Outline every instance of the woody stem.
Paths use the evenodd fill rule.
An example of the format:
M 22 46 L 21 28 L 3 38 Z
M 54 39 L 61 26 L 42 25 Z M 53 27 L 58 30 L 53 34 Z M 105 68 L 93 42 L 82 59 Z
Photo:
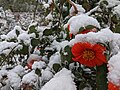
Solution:
M 96 67 L 97 71 L 96 78 L 97 90 L 107 90 L 108 86 L 107 88 L 108 84 L 107 86 L 107 65 L 106 64 L 102 64 L 104 65 L 98 66 Z

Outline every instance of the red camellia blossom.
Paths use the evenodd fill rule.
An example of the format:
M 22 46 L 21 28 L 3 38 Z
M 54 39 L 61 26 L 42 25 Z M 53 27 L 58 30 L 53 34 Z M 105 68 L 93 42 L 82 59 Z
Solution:
M 108 84 L 108 90 L 120 90 L 120 87 L 117 86 L 110 82 Z
M 87 42 L 84 43 L 80 42 L 75 44 L 74 45 L 72 48 L 72 53 L 74 57 L 73 59 L 72 57 L 73 60 L 82 64 L 90 67 L 99 66 L 103 64 L 103 63 L 107 63 L 106 58 L 104 54 L 104 52 L 106 49 L 106 48 L 99 44 L 94 44 L 94 45 Z

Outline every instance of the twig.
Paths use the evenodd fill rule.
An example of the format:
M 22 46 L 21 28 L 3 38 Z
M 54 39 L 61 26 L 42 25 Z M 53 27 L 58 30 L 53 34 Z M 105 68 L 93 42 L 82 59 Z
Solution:
M 75 4 L 75 3 L 70 0 L 67 0 L 68 4 L 69 3 L 74 7 L 75 13 L 76 15 L 78 12 L 77 8 Z
M 96 7 L 92 9 L 88 12 L 85 14 L 89 15 L 94 12 L 97 11 L 100 6 L 96 6 Z
M 12 52 L 19 44 L 16 45 L 16 46 L 12 48 L 12 49 L 9 53 L 5 58 L 5 60 L 3 60 L 0 64 L 1 65 L 8 59 L 6 58 L 10 58 L 9 57 Z

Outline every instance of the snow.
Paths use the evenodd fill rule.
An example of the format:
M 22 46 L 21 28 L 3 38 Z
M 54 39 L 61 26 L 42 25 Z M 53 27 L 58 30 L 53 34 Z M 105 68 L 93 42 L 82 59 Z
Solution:
M 57 51 L 60 51 L 61 49 L 64 50 L 64 49 L 68 44 L 69 46 L 69 41 L 65 40 L 65 41 L 58 42 L 55 40 L 54 40 L 51 45 L 52 45 L 53 48 L 56 48 Z
M 20 86 L 21 78 L 18 76 L 19 75 L 13 72 L 9 72 L 8 75 L 8 79 L 10 83 L 11 86 L 15 88 L 21 87 Z
M 31 21 L 30 25 L 27 27 L 30 28 L 32 26 L 37 26 L 38 22 Z
M 70 18 L 67 24 L 66 23 L 64 27 L 68 27 L 69 24 L 70 26 L 70 33 L 75 35 L 76 34 L 78 33 L 80 28 L 83 27 L 85 27 L 89 25 L 92 25 L 98 28 L 100 28 L 99 22 L 94 18 L 85 14 L 81 14 L 81 15 L 74 16 Z
M 52 4 L 53 2 L 53 0 L 48 0 L 48 4 Z
M 53 17 L 51 12 L 44 18 L 47 20 L 53 20 Z
M 62 70 L 58 72 L 54 72 L 53 68 L 53 64 L 59 64 L 62 66 L 61 63 L 61 55 L 60 50 L 64 51 L 64 48 L 68 45 L 72 46 L 76 43 L 81 42 L 89 42 L 93 44 L 100 43 L 105 44 L 109 42 L 111 51 L 110 55 L 113 55 L 108 62 L 108 77 L 107 77 L 109 81 L 119 86 L 120 86 L 120 67 L 119 63 L 120 55 L 120 34 L 118 33 L 114 33 L 108 28 L 101 29 L 103 27 L 100 27 L 99 23 L 96 19 L 91 16 L 87 16 L 93 14 L 96 10 L 100 9 L 99 5 L 92 9 L 86 13 L 85 14 L 85 10 L 81 5 L 73 3 L 76 5 L 78 12 L 75 16 L 71 17 L 68 22 L 65 26 L 66 27 L 70 26 L 70 31 L 69 33 L 76 35 L 74 39 L 73 38 L 70 42 L 67 40 L 65 40 L 67 35 L 65 31 L 61 31 L 60 34 L 63 38 L 60 42 L 56 41 L 57 36 L 44 36 L 42 32 L 46 29 L 50 29 L 52 27 L 53 23 L 48 21 L 54 20 L 52 19 L 54 19 L 51 12 L 45 17 L 41 15 L 36 15 L 36 17 L 34 21 L 33 18 L 33 13 L 30 13 L 20 14 L 20 17 L 18 21 L 16 20 L 14 15 L 16 12 L 14 14 L 9 10 L 4 11 L 2 7 L 0 7 L 0 23 L 2 23 L 2 25 L 0 29 L 1 34 L 5 31 L 2 30 L 7 29 L 7 33 L 0 36 L 0 54 L 8 55 L 14 47 L 14 51 L 19 50 L 23 48 L 23 44 L 28 45 L 32 48 L 31 44 L 31 40 L 32 38 L 36 38 L 36 34 L 34 33 L 28 33 L 31 26 L 35 26 L 35 30 L 36 29 L 39 36 L 37 39 L 43 40 L 41 39 L 49 38 L 52 43 L 43 49 L 46 50 L 50 50 L 52 51 L 57 50 L 57 52 L 52 55 L 48 58 L 47 53 L 44 54 L 44 56 L 38 56 L 41 54 L 39 49 L 36 47 L 32 55 L 31 53 L 29 57 L 18 54 L 16 56 L 16 52 L 10 54 L 10 58 L 12 55 L 12 60 L 13 62 L 16 58 L 16 61 L 20 59 L 21 61 L 19 64 L 23 64 L 22 60 L 27 60 L 27 64 L 29 64 L 31 60 L 36 60 L 33 64 L 31 70 L 26 70 L 22 65 L 18 65 L 18 62 L 16 64 L 15 62 L 16 67 L 11 67 L 11 65 L 7 65 L 1 66 L 0 75 L 0 90 L 2 86 L 3 87 L 1 83 L 3 82 L 8 85 L 5 85 L 10 87 L 10 86 L 14 87 L 15 90 L 20 89 L 20 85 L 23 84 L 28 84 L 32 86 L 35 86 L 39 84 L 41 85 L 39 88 L 40 90 L 77 90 L 74 81 L 74 77 L 71 71 L 79 67 L 79 62 L 75 67 L 74 63 L 70 63 L 69 66 L 70 71 L 66 69 L 62 67 L 61 67 Z M 120 16 L 120 0 L 107 0 L 108 2 L 107 8 L 113 7 L 112 8 L 113 15 L 114 14 L 118 14 L 116 15 Z M 85 27 L 89 25 L 93 25 L 101 30 L 97 32 L 90 32 L 86 34 L 78 34 L 81 27 Z M 38 1 L 43 3 L 43 5 L 44 9 L 48 9 L 49 12 L 50 8 L 50 6 L 53 2 L 53 0 L 47 0 L 48 2 L 47 4 L 44 0 L 40 0 Z M 37 68 L 41 70 L 41 75 L 39 78 L 38 75 L 34 73 Z M 69 9 L 70 16 L 72 16 L 75 10 L 74 10 L 73 6 Z M 69 10 L 63 4 L 63 10 L 66 11 Z M 90 72 L 90 69 L 84 69 L 85 72 Z M 91 90 L 91 88 L 87 88 L 87 87 L 82 90 Z M 49 22 L 49 26 L 42 26 L 40 25 L 45 25 Z M 10 42 L 11 39 L 15 39 L 15 42 Z M 64 52 L 63 51 L 64 55 L 68 55 L 68 52 Z M 43 23 L 42 20 L 48 20 L 47 22 Z M 13 68 L 10 70 L 5 70 L 9 68 L 8 67 Z M 55 0 L 54 0 L 57 6 L 58 5 L 56 1 L 61 1 Z M 3 76 L 8 76 L 4 80 Z M 19 35 L 16 34 L 16 31 L 18 31 Z M 7 24 L 7 20 L 11 23 Z M 39 82 L 38 78 L 42 81 Z M 42 82 L 46 83 L 45 86 Z M 46 13 L 43 10 L 42 13 Z M 9 89 L 3 89 L 6 90 L 11 90 Z M 100 0 L 100 2 L 102 1 L 104 0 Z M 38 14 L 38 12 L 35 13 Z M 0 57 L 1 59 L 2 55 Z M 28 31 L 23 31 L 26 30 Z M 17 45 L 20 44 L 22 45 Z M 42 89 L 41 88 L 42 85 Z
M 3 76 L 6 76 L 8 74 L 7 70 L 0 70 L 0 83 L 1 81 Z
M 75 4 L 74 4 L 76 7 L 78 11 L 77 15 L 81 14 L 85 12 L 85 9 L 81 6 L 83 5 Z M 71 16 L 72 15 L 73 15 L 75 11 L 74 7 L 72 6 L 69 11 Z
M 17 38 L 16 32 L 14 30 L 10 31 L 7 35 L 7 40 L 9 40 Z
M 46 9 L 51 5 L 47 4 L 42 5 L 45 7 L 43 8 L 47 8 Z
M 16 25 L 13 30 L 8 33 L 7 36 L 7 40 L 13 39 L 17 38 L 16 30 L 18 30 L 20 34 L 26 32 L 22 30 L 21 27 Z
M 72 46 L 73 45 L 78 42 L 89 42 L 94 44 L 99 42 L 105 44 L 106 42 L 110 42 L 114 40 L 115 38 L 114 39 L 114 34 L 109 28 L 106 28 L 102 29 L 99 31 L 95 33 L 96 32 L 90 32 L 86 34 L 79 34 L 75 36 L 75 39 L 72 39 L 69 44 Z
M 4 53 L 4 54 L 8 55 L 10 51 L 8 50 L 12 50 L 12 48 L 14 48 L 18 43 L 11 42 L 3 41 L 4 42 L 0 42 L 0 54 L 2 54 L 3 52 L 4 51 Z M 3 50 L 7 50 L 8 52 L 5 51 Z M 6 52 L 7 53 L 5 53 L 5 52 Z
M 24 74 L 25 69 L 22 67 L 24 66 L 18 65 L 11 70 L 20 76 L 24 75 L 25 73 Z
M 38 26 L 37 29 L 37 31 L 42 32 L 46 29 L 50 29 L 50 27 L 46 26 Z
M 34 70 L 30 72 L 23 76 L 22 81 L 21 83 L 24 84 L 29 84 L 30 86 L 35 85 L 36 85 L 37 81 L 38 83 L 38 78 L 37 73 L 36 75 Z
M 55 74 L 55 76 L 48 82 L 43 86 L 41 90 L 77 90 L 74 81 L 73 83 L 73 79 L 72 76 L 71 71 L 68 70 L 64 68 L 62 70 Z
M 4 83 L 5 85 L 6 83 L 6 87 L 8 85 L 9 86 L 10 85 L 16 89 L 18 89 L 20 86 L 21 78 L 17 75 L 19 74 L 14 73 L 16 72 L 4 70 L 0 70 L 0 82 Z M 3 78 L 3 76 L 8 76 L 5 78 Z
M 106 0 L 108 3 L 107 7 L 109 7 L 107 8 L 113 7 L 119 4 L 120 4 L 120 1 L 118 0 Z M 100 0 L 102 1 L 104 0 Z
M 108 77 L 107 77 L 109 81 L 118 86 L 120 86 L 120 82 L 119 84 L 120 80 L 120 72 L 119 74 L 120 70 L 120 64 L 119 66 L 120 60 L 119 61 L 120 57 L 120 51 L 119 53 L 111 57 L 109 61 L 108 62 L 108 68 L 109 72 L 108 73 Z
M 47 70 L 44 70 L 40 73 L 42 73 L 41 78 L 41 80 L 45 82 L 50 80 L 53 76 L 53 73 L 51 71 Z
M 78 64 L 77 62 L 75 67 L 75 63 L 70 63 L 69 65 L 69 69 L 72 70 L 78 69 L 79 67 L 79 62 Z
M 5 40 L 7 37 L 7 36 L 3 34 L 3 35 L 0 36 L 1 39 Z
M 120 11 L 119 13 L 120 9 L 120 5 L 119 5 L 115 7 L 114 6 L 113 13 L 118 15 L 120 18 Z
M 29 61 L 34 60 L 39 61 L 41 58 L 42 57 L 36 54 L 31 54 L 27 60 L 27 62 L 31 62 Z
M 34 62 L 32 66 L 32 69 L 36 70 L 38 67 L 38 69 L 42 69 L 42 68 L 46 67 L 46 63 L 42 61 L 38 61 L 40 62 Z
M 48 64 L 49 68 L 52 68 L 54 66 L 52 65 L 56 63 L 60 64 L 61 63 L 61 59 L 60 54 L 61 53 L 57 52 L 51 56 Z
M 30 43 L 30 38 L 28 34 L 27 33 L 23 33 L 19 35 L 17 39 L 18 39 L 18 42 L 22 42 L 26 45 L 29 45 Z

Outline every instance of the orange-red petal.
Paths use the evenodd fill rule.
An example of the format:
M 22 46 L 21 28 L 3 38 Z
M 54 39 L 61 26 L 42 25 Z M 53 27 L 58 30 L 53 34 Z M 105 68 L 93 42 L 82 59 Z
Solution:
M 120 90 L 120 87 L 117 86 L 110 82 L 108 84 L 108 90 Z
M 102 65 L 103 63 L 107 63 L 106 58 L 104 54 L 105 49 L 106 50 L 104 46 L 103 48 L 103 46 L 98 44 L 94 44 L 94 45 L 87 42 L 86 43 L 78 42 L 80 43 L 76 43 L 72 48 L 72 53 L 74 57 L 73 60 L 78 62 L 84 65 L 91 67 L 93 67 L 97 65 L 98 66 Z M 90 50 L 94 52 L 93 56 L 94 55 L 95 55 L 92 59 L 90 56 L 90 59 L 88 55 L 88 58 L 84 58 L 84 55 L 86 54 L 87 56 L 87 53 L 85 53 L 83 52 L 86 50 Z M 90 54 L 88 52 L 89 56 Z

